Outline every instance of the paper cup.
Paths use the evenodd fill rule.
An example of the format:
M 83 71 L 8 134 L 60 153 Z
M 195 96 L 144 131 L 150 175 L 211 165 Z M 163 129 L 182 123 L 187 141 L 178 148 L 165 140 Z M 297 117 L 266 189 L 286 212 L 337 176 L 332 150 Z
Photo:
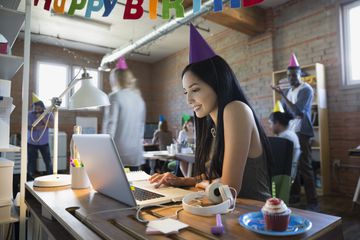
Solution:
M 90 182 L 88 176 L 84 167 L 78 167 L 80 168 L 72 167 L 71 168 L 71 186 L 74 190 L 75 189 L 89 188 L 90 184 Z

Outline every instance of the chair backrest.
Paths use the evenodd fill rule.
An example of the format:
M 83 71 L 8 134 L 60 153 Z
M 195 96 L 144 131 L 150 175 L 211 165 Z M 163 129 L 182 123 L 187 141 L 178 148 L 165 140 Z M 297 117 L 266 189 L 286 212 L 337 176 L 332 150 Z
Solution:
M 289 140 L 284 138 L 278 137 L 268 137 L 270 143 L 271 151 L 272 151 L 273 161 L 271 165 L 271 176 L 284 175 L 291 176 L 291 172 L 293 153 L 293 143 Z
M 272 195 L 282 199 L 287 205 L 289 200 L 290 195 L 291 181 L 291 172 L 293 156 L 293 142 L 287 139 L 278 137 L 269 137 L 270 147 L 272 152 L 273 160 L 271 164 L 271 182 L 275 185 L 272 189 Z

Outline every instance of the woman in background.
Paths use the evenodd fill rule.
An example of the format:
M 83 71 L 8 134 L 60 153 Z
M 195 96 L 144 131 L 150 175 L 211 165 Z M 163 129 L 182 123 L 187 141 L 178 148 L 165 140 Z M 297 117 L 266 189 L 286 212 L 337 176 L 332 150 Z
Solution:
M 173 138 L 171 133 L 168 128 L 168 124 L 166 120 L 164 119 L 160 121 L 159 122 L 159 126 L 157 130 L 154 133 L 152 141 L 153 144 L 158 144 L 159 146 L 159 150 L 167 150 L 167 146 L 171 146 Z M 157 172 L 162 172 L 167 171 L 166 166 L 167 168 L 167 162 L 156 160 L 156 167 L 155 167 Z
M 179 133 L 177 141 L 181 144 L 184 145 L 190 144 L 194 144 L 195 140 L 194 123 L 194 118 L 192 117 L 189 118 L 191 119 L 186 120 L 181 131 Z
M 129 167 L 131 171 L 138 170 L 140 165 L 144 164 L 143 153 L 143 147 L 142 142 L 144 134 L 145 118 L 145 104 L 139 91 L 136 85 L 137 80 L 133 74 L 129 69 L 124 58 L 120 58 L 115 69 L 114 68 L 110 74 L 110 82 L 112 89 L 112 93 L 109 94 L 110 106 L 105 108 L 103 122 L 103 133 L 110 134 L 113 138 L 118 150 L 124 166 Z
M 172 143 L 172 138 L 173 140 L 172 134 L 169 130 L 168 128 L 168 124 L 166 120 L 164 120 L 159 122 L 159 128 L 154 133 L 152 141 L 153 144 L 158 144 L 159 146 L 159 150 L 167 150 L 167 146 L 171 145 Z

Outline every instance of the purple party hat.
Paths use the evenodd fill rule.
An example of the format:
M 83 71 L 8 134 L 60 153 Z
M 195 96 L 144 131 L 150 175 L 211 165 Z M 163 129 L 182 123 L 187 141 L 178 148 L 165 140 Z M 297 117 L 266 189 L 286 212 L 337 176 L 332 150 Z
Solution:
M 190 45 L 189 60 L 189 64 L 199 62 L 210 58 L 215 56 L 216 54 L 215 53 L 200 34 L 192 24 L 190 24 Z
M 297 59 L 295 53 L 292 53 L 291 59 L 290 59 L 288 67 L 300 67 Z
M 128 69 L 128 66 L 126 62 L 124 57 L 120 57 L 116 65 L 116 69 L 119 69 L 124 70 Z

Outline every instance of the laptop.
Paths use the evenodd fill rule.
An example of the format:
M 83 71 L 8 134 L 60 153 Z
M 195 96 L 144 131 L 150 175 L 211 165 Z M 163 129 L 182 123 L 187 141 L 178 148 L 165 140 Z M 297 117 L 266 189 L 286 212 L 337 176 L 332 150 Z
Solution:
M 131 183 L 132 189 L 126 175 L 120 156 L 112 138 L 107 134 L 80 134 L 78 135 L 73 135 L 73 139 L 77 147 L 89 178 L 94 189 L 100 193 L 126 204 L 132 207 L 181 201 L 183 197 L 192 192 L 181 188 L 169 187 L 165 186 L 165 187 L 156 188 L 147 180 L 135 181 Z

